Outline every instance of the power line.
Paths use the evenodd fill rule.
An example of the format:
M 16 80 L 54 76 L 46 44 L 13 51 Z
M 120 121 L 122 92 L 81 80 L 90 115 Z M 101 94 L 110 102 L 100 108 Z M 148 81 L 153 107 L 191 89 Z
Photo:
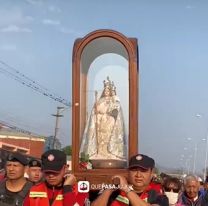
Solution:
M 5 127 L 13 130 L 17 132 L 23 133 L 31 136 L 33 135 L 34 136 L 42 136 L 44 135 L 40 135 L 24 129 L 18 127 L 4 121 L 0 120 L 0 125 L 4 127 L 5 125 Z
M 14 80 L 27 87 L 32 89 L 37 92 L 54 100 L 63 104 L 68 107 L 71 107 L 71 103 L 65 99 L 51 92 L 46 88 L 40 84 L 23 74 L 13 67 L 12 67 L 6 63 L 4 61 L 0 60 L 0 72 L 8 77 L 13 79 Z
M 13 115 L 15 114 L 11 114 L 8 112 L 4 112 L 0 110 L 0 116 L 4 118 L 1 118 L 1 121 L 3 121 L 10 125 L 14 125 L 19 128 L 27 128 L 27 130 L 34 131 L 39 131 L 40 129 L 40 127 L 44 127 L 45 131 L 48 131 L 44 134 L 50 133 L 50 129 L 43 125 L 39 126 L 40 122 L 33 122 L 31 127 L 31 122 L 29 125 L 27 120 L 27 124 L 25 121 L 21 121 L 24 120 L 20 117 Z

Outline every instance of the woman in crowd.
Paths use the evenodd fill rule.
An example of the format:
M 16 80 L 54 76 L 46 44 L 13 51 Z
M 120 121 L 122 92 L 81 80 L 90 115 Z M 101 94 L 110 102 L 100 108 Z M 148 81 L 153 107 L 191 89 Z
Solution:
M 175 206 L 177 202 L 181 188 L 182 185 L 179 179 L 175 177 L 167 177 L 164 181 L 163 188 L 165 193 L 169 200 L 169 205 L 171 206 Z

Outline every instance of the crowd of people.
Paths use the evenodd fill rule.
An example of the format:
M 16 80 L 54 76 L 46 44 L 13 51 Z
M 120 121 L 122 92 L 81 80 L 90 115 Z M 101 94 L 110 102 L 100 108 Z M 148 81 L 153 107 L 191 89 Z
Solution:
M 5 166 L 5 173 L 0 183 L 0 206 L 90 206 L 88 205 L 97 206 L 151 206 L 208 206 L 208 184 L 200 184 L 200 179 L 194 175 L 188 175 L 183 179 L 179 179 L 175 177 L 167 176 L 163 177 L 160 181 L 155 181 L 155 161 L 151 157 L 142 154 L 138 154 L 130 158 L 128 166 L 128 176 L 116 175 L 112 176 L 112 180 L 117 180 L 116 187 L 103 189 L 99 192 L 98 197 L 90 202 L 90 195 L 88 192 L 84 193 L 77 192 L 77 181 L 75 176 L 69 172 L 66 163 L 66 157 L 65 153 L 59 150 L 50 150 L 41 155 L 41 161 L 37 159 L 32 159 L 28 162 L 27 158 L 20 153 L 13 153 L 8 155 Z
M 88 193 L 79 193 L 72 189 L 76 182 L 76 177 L 72 174 L 68 174 L 67 170 L 66 159 L 66 155 L 64 152 L 57 150 L 50 150 L 41 155 L 41 162 L 37 160 L 31 160 L 28 165 L 27 158 L 20 153 L 15 153 L 8 155 L 6 162 L 5 169 L 5 177 L 0 183 L 0 206 L 68 206 L 73 206 L 84 205 L 88 197 Z

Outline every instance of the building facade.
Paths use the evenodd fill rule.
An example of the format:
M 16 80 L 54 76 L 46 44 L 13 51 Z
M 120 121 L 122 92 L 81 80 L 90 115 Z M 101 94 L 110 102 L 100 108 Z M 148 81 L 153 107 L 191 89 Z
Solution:
M 18 132 L 8 131 L 0 130 L 0 148 L 4 150 L 13 152 L 17 151 L 32 157 L 40 158 L 42 153 L 44 152 L 45 139 L 43 137 L 33 136 L 35 135 L 30 135 Z

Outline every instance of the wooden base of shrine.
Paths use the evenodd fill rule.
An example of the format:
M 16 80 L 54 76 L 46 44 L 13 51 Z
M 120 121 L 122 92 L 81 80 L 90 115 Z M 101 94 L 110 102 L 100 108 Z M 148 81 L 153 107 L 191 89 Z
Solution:
M 101 169 L 105 168 L 106 169 L 110 169 L 110 168 L 112 169 L 127 168 L 127 161 L 118 160 L 112 159 L 95 159 L 91 160 L 93 170 L 94 169 Z
M 77 179 L 77 181 L 89 181 L 90 185 L 90 190 L 98 190 L 103 189 L 99 187 L 103 184 L 114 184 L 112 177 L 116 175 L 122 175 L 126 177 L 128 176 L 128 170 L 126 169 L 93 169 L 89 170 L 85 170 L 78 172 L 76 172 L 74 173 Z

